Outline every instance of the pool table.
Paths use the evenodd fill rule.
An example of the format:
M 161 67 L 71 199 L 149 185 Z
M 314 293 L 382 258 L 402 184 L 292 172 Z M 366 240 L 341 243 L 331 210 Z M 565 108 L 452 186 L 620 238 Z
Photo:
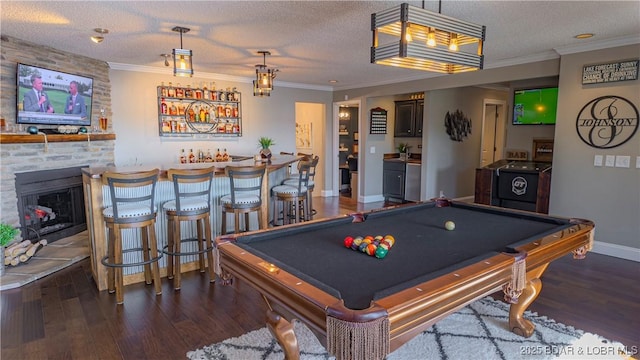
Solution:
M 441 198 L 431 201 L 330 218 L 249 233 L 223 236 L 216 239 L 219 273 L 225 284 L 230 284 L 234 277 L 241 279 L 261 293 L 268 306 L 267 326 L 283 348 L 288 359 L 299 359 L 299 351 L 290 320 L 297 319 L 306 324 L 337 359 L 381 359 L 439 320 L 476 300 L 501 289 L 505 290 L 505 299 L 510 302 L 509 330 L 526 337 L 531 336 L 535 327 L 523 317 L 523 312 L 538 296 L 541 286 L 540 277 L 551 261 L 570 253 L 581 259 L 592 246 L 594 224 L 587 220 L 555 217 L 523 211 L 459 202 Z M 381 259 L 344 247 L 345 236 L 386 235 L 391 234 L 396 240 L 385 257 Z M 445 229 L 445 221 L 454 221 L 455 230 Z

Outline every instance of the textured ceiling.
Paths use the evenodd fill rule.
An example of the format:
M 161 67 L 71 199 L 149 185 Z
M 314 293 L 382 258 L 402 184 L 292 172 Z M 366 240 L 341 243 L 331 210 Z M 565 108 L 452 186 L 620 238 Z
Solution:
M 109 62 L 114 66 L 148 66 L 166 70 L 161 53 L 169 53 L 180 45 L 180 35 L 170 30 L 176 25 L 192 28 L 183 38 L 184 48 L 193 50 L 195 75 L 205 73 L 222 74 L 250 79 L 255 75 L 255 65 L 263 62 L 257 50 L 270 50 L 273 56 L 267 56 L 267 66 L 280 68 L 277 81 L 316 87 L 352 88 L 431 77 L 437 74 L 370 64 L 371 30 L 371 14 L 407 2 L 421 8 L 422 1 L 4 1 L 0 2 L 1 34 Z M 486 25 L 485 68 L 489 68 L 555 57 L 559 53 L 581 51 L 640 42 L 640 1 L 467 1 L 445 0 L 440 3 L 442 14 L 480 24 Z M 96 44 L 89 40 L 96 27 L 107 28 L 110 32 L 102 44 Z M 585 32 L 595 33 L 594 38 L 578 41 L 572 36 Z M 425 9 L 437 12 L 439 3 L 435 1 L 425 1 Z

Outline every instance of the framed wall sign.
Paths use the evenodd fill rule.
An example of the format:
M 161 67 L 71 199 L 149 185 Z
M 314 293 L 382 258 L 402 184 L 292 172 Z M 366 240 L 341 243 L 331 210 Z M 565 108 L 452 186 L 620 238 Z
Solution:
M 379 107 L 377 108 L 371 109 L 370 116 L 370 134 L 387 134 L 387 111 L 384 109 Z
M 608 63 L 587 65 L 583 66 L 582 79 L 582 84 L 593 84 L 613 82 L 633 80 L 638 80 L 639 58 L 630 60 Z

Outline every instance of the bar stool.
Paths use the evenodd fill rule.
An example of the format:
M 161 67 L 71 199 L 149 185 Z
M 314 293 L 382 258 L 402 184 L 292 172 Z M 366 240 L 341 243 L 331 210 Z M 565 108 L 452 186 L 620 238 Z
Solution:
M 262 224 L 262 186 L 266 169 L 266 164 L 254 166 L 226 166 L 225 171 L 230 180 L 230 185 L 231 193 L 221 197 L 222 209 L 222 217 L 221 234 L 227 234 L 227 213 L 234 213 L 234 233 L 240 233 L 240 214 L 244 214 L 245 222 L 245 227 L 243 231 L 249 231 L 249 216 L 251 212 L 257 212 L 258 218 L 258 224 Z
M 167 202 L 162 206 L 167 216 L 167 244 L 161 251 L 168 255 L 167 274 L 169 279 L 173 279 L 174 290 L 179 290 L 181 286 L 181 256 L 198 255 L 200 272 L 205 272 L 206 266 L 204 256 L 206 252 L 209 271 L 209 279 L 211 283 L 215 282 L 215 273 L 211 226 L 210 219 L 212 179 L 215 171 L 214 167 L 200 169 L 168 169 L 168 177 L 173 183 L 175 199 Z M 197 238 L 182 239 L 181 226 L 182 221 L 195 221 Z M 183 251 L 182 243 L 197 242 L 198 250 L 190 251 Z
M 311 161 L 309 169 L 309 178 L 307 187 L 308 187 L 307 197 L 308 207 L 310 209 L 309 214 L 305 214 L 305 218 L 308 220 L 312 220 L 316 212 L 313 207 L 312 196 L 313 191 L 315 186 L 314 177 L 315 179 L 316 170 L 319 160 L 319 156 L 312 156 L 309 158 L 306 157 L 307 155 L 302 153 L 298 153 L 298 155 L 306 156 L 303 160 L 307 159 Z M 283 185 L 297 186 L 299 179 L 296 175 L 296 177 L 290 177 L 282 182 Z
M 156 214 L 157 210 L 154 200 L 155 189 L 159 173 L 158 168 L 154 170 L 132 173 L 105 172 L 102 177 L 103 183 L 108 186 L 111 205 L 103 210 L 103 216 L 108 232 L 108 255 L 101 258 L 101 263 L 108 268 L 108 293 L 116 292 L 116 304 L 122 304 L 124 300 L 123 289 L 123 267 L 143 266 L 146 284 L 154 283 L 156 296 L 162 293 L 158 261 L 162 256 L 157 247 L 155 230 Z M 141 240 L 141 246 L 123 249 L 122 229 L 135 229 L 140 229 Z M 123 262 L 123 253 L 141 252 L 143 260 L 137 261 Z
M 309 204 L 307 200 L 309 191 L 308 188 L 310 169 L 312 161 L 306 161 L 303 159 L 298 164 L 298 182 L 294 185 L 287 185 L 285 184 L 276 186 L 271 189 L 274 199 L 274 214 L 279 214 L 278 203 L 282 203 L 283 213 L 283 224 L 287 224 L 291 218 L 294 223 L 301 219 L 304 221 L 309 220 Z

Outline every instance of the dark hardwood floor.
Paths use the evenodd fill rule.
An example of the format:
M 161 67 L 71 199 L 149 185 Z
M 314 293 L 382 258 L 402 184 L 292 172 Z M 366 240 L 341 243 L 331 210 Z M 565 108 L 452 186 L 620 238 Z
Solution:
M 263 327 L 266 308 L 258 293 L 240 281 L 235 281 L 231 287 L 209 283 L 206 275 L 195 271 L 184 275 L 181 291 L 175 292 L 169 281 L 163 278 L 163 295 L 155 296 L 152 286 L 137 284 L 125 287 L 125 302 L 123 306 L 116 305 L 114 295 L 97 291 L 90 272 L 90 263 L 87 259 L 68 268 L 20 288 L 1 292 L 1 359 L 184 359 L 188 351 Z M 585 260 L 573 260 L 570 256 L 554 261 L 544 275 L 542 293 L 529 309 L 562 323 L 618 341 L 630 347 L 640 347 L 640 263 L 590 253 Z M 359 206 L 349 199 L 337 197 L 325 199 L 314 197 L 314 205 L 320 217 L 379 207 L 381 203 Z

